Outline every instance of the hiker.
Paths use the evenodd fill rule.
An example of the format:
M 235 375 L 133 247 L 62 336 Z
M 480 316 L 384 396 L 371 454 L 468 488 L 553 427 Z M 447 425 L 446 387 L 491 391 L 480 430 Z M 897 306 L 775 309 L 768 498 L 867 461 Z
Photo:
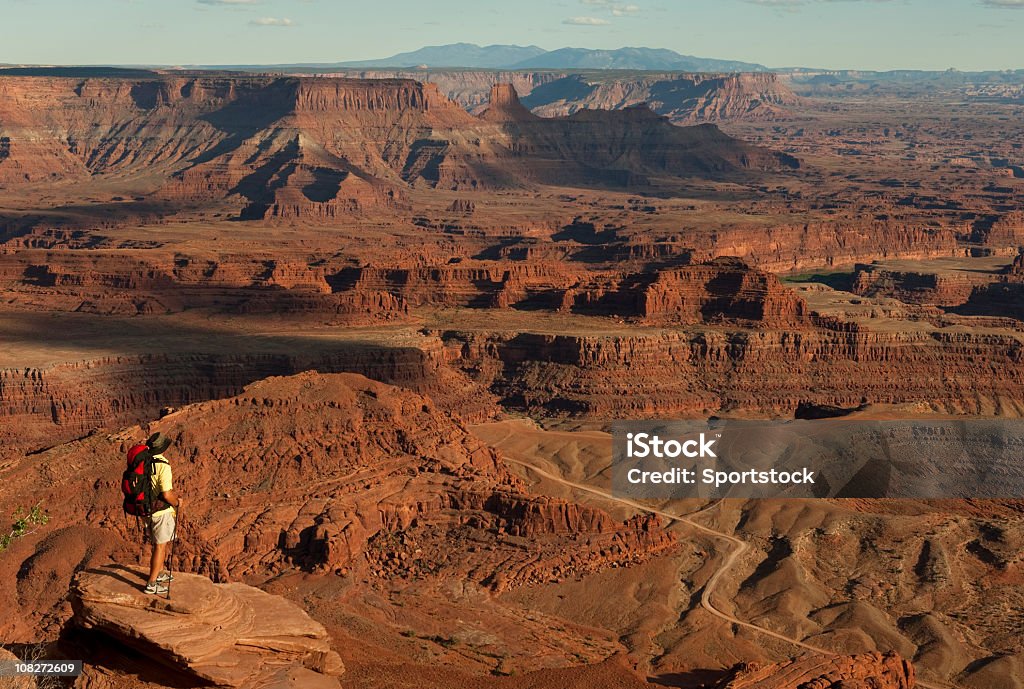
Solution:
M 184 503 L 173 488 L 172 471 L 169 463 L 163 454 L 171 444 L 171 440 L 161 433 L 154 433 L 145 443 L 134 446 L 128 451 L 128 467 L 122 478 L 122 490 L 125 495 L 124 506 L 125 513 L 136 517 L 137 521 L 145 519 L 148 533 L 152 539 L 152 550 L 149 576 L 145 590 L 146 594 L 169 595 L 169 586 L 174 576 L 164 568 L 169 550 L 176 535 L 177 517 Z
M 176 535 L 176 522 L 177 512 L 182 506 L 182 501 L 173 488 L 171 467 L 163 454 L 171 444 L 171 440 L 160 433 L 155 433 L 147 440 L 146 444 L 152 454 L 152 467 L 151 482 L 153 494 L 156 499 L 154 509 L 149 519 L 150 533 L 153 543 L 149 577 L 145 591 L 150 594 L 168 594 L 168 582 L 173 580 L 172 574 L 164 569 L 170 544 Z

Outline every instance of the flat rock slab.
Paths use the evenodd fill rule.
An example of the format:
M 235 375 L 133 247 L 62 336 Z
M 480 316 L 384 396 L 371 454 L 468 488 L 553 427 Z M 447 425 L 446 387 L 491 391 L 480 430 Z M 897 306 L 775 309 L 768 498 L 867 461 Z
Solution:
M 10 676 L 0 677 L 0 689 L 34 689 L 37 685 L 35 680 L 32 676 L 26 675 Z M 17 656 L 0 646 L 0 660 L 5 663 L 12 662 L 24 662 Z
M 314 689 L 340 689 L 337 677 L 345 671 L 340 657 L 331 649 L 327 631 L 292 602 L 241 583 L 217 584 L 202 576 L 176 572 L 169 599 L 143 593 L 147 573 L 140 567 L 112 565 L 81 572 L 72 584 L 71 597 L 76 623 L 85 629 L 97 629 L 167 665 L 219 685 L 249 689 L 281 689 L 307 687 Z

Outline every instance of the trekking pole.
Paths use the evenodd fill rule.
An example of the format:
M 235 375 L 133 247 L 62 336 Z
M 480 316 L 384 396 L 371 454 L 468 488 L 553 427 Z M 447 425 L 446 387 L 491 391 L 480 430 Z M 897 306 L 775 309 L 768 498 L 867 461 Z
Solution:
M 148 539 L 148 527 L 144 526 L 141 519 L 136 515 L 135 520 L 137 534 L 138 532 L 140 547 L 138 561 L 140 566 L 145 566 L 145 549 Z
M 178 522 L 179 514 L 175 514 L 175 525 L 172 534 L 172 538 L 170 544 L 167 565 L 168 576 L 167 585 L 167 600 L 170 600 L 171 596 L 171 589 L 173 573 L 173 565 L 174 549 L 177 538 Z

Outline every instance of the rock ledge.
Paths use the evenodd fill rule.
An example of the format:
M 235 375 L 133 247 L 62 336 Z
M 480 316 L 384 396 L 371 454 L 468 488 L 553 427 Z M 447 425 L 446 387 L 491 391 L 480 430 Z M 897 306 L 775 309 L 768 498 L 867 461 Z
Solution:
M 290 688 L 341 689 L 337 676 L 345 671 L 339 655 L 331 649 L 326 629 L 291 602 L 242 583 L 215 584 L 203 576 L 176 572 L 170 600 L 142 593 L 145 575 L 141 567 L 111 565 L 82 572 L 72 584 L 71 595 L 75 623 L 84 628 L 98 630 L 170 667 L 219 685 L 247 689 L 286 689 Z

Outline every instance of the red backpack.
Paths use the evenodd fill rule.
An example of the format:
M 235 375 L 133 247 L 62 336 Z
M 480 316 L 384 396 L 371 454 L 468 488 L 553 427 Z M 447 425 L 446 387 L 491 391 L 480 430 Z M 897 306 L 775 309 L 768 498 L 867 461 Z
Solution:
M 154 495 L 152 478 L 153 474 L 153 464 L 158 463 L 168 464 L 165 460 L 155 458 L 146 444 L 137 444 L 129 449 L 127 455 L 127 467 L 122 476 L 123 509 L 127 514 L 139 517 L 148 517 L 154 512 L 166 507 L 166 503 L 158 496 Z

